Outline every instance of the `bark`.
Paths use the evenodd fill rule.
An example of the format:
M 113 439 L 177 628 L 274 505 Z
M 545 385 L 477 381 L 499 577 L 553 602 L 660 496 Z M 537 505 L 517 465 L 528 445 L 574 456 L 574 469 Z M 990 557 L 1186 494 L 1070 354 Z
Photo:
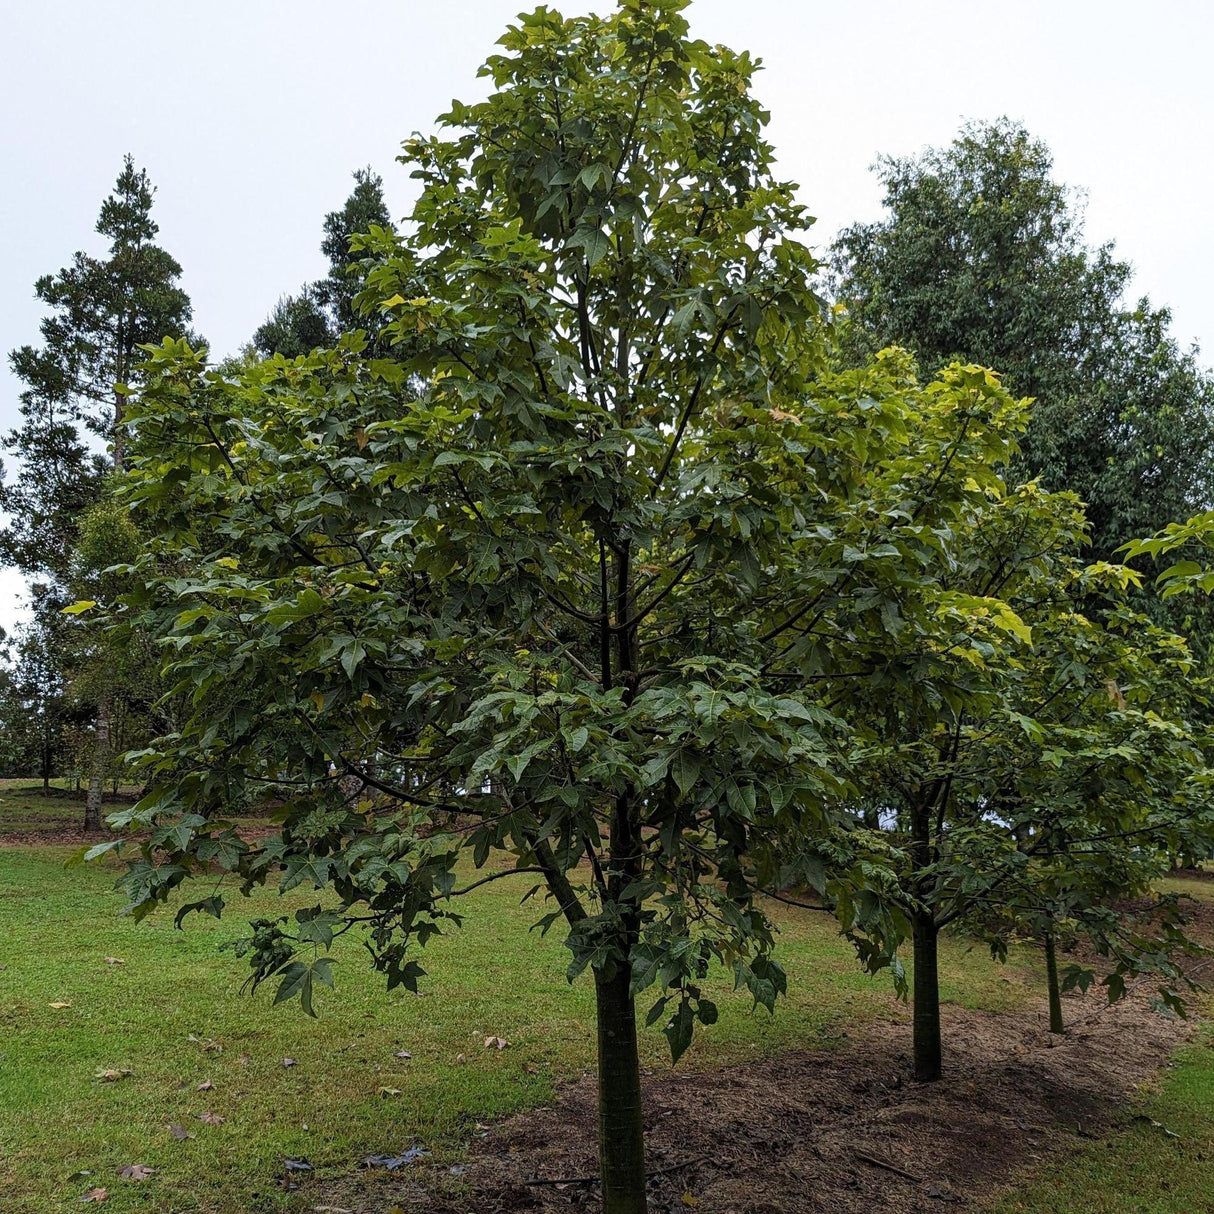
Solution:
M 104 795 L 104 786 L 110 748 L 110 722 L 111 710 L 110 697 L 108 692 L 102 695 L 98 702 L 91 756 L 90 780 L 86 799 L 84 826 L 85 831 L 99 830 L 101 826 L 101 807 Z
M 913 1022 L 913 1050 L 915 1079 L 921 1082 L 934 1082 L 942 1077 L 942 1047 L 939 1000 L 938 961 L 938 929 L 933 915 L 920 913 L 915 916 L 913 934 L 914 965 Z
M 630 989 L 630 968 L 620 965 L 610 978 L 595 970 L 599 1070 L 598 1090 L 599 1148 L 604 1214 L 647 1214 L 644 1150 L 644 1133 L 634 997 Z
M 1054 934 L 1047 930 L 1045 934 L 1045 951 L 1047 982 L 1049 1003 L 1050 1033 L 1060 1034 L 1065 1031 L 1061 1002 Z

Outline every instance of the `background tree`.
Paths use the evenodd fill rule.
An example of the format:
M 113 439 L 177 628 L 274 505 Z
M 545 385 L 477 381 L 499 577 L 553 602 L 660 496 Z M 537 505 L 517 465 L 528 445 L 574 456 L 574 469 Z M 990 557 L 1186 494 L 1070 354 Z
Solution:
M 957 358 L 998 369 L 1012 391 L 1037 401 L 1011 480 L 1039 477 L 1046 490 L 1073 490 L 1085 503 L 1094 558 L 1108 560 L 1120 545 L 1206 507 L 1211 499 L 1214 440 L 1214 381 L 1169 334 L 1170 314 L 1143 301 L 1131 307 L 1123 302 L 1132 268 L 1115 257 L 1111 243 L 1093 249 L 1083 242 L 1082 213 L 1072 192 L 1053 178 L 1050 150 L 1018 124 L 1005 120 L 969 125 L 949 147 L 906 158 L 883 158 L 877 167 L 885 192 L 885 218 L 845 229 L 832 248 L 833 288 L 850 315 L 845 345 L 853 358 L 894 343 L 909 346 L 928 372 Z
M 937 542 L 926 525 L 863 591 L 863 606 L 852 604 L 844 574 L 852 536 L 883 525 L 879 513 L 855 508 L 876 452 L 905 447 L 925 395 L 945 417 L 1000 391 L 981 373 L 920 388 L 890 359 L 864 384 L 825 382 L 814 260 L 795 235 L 806 221 L 789 184 L 774 179 L 747 56 L 689 40 L 678 0 L 568 21 L 543 8 L 511 30 L 487 69 L 496 91 L 481 105 L 452 110 L 453 135 L 407 145 L 423 189 L 405 240 L 381 230 L 357 245 L 380 260 L 367 277 L 394 357 L 381 358 L 358 332 L 291 364 L 271 359 L 224 378 L 179 342 L 160 347 L 139 403 L 131 502 L 160 549 L 146 560 L 176 567 L 127 597 L 130 611 L 164 642 L 170 686 L 190 704 L 178 731 L 146 757 L 156 788 L 124 821 L 147 827 L 147 842 L 124 882 L 139 914 L 167 898 L 186 878 L 220 867 L 243 883 L 328 891 L 292 923 L 258 922 L 248 947 L 255 976 L 311 1003 L 331 964 L 304 951 L 357 928 L 392 985 L 417 983 L 416 946 L 453 921 L 460 858 L 508 860 L 479 881 L 532 873 L 552 901 L 545 926 L 564 920 L 572 977 L 589 970 L 596 986 L 603 1202 L 612 1213 L 646 1208 L 635 999 L 649 987 L 675 1056 L 717 1015 L 700 984 L 715 959 L 768 1007 L 785 985 L 756 895 L 776 874 L 777 839 L 828 831 L 839 795 L 828 738 L 837 727 L 798 663 L 837 657 L 804 653 L 797 627 L 819 609 L 882 622 L 884 586 L 924 578 L 922 555 Z M 261 786 L 288 790 L 280 836 L 248 846 L 223 817 L 231 800 Z M 907 494 L 928 497 L 950 477 L 947 457 L 896 465 Z M 192 906 L 219 914 L 223 898 L 213 893 Z
M 0 506 L 11 518 L 0 534 L 0 554 L 30 577 L 44 579 L 66 599 L 81 519 L 105 495 L 107 473 L 123 470 L 125 459 L 124 395 L 120 387 L 133 381 L 141 345 L 185 333 L 191 316 L 190 300 L 178 284 L 181 266 L 154 242 L 159 227 L 151 216 L 154 191 L 144 170 L 137 171 L 128 155 L 113 192 L 103 202 L 95 230 L 110 241 L 109 254 L 101 259 L 80 251 L 68 267 L 37 282 L 36 295 L 50 312 L 41 322 L 42 346 L 22 346 L 9 357 L 14 372 L 25 386 L 21 395 L 22 424 L 4 440 L 8 452 L 17 457 L 16 475 L 0 484 Z M 85 810 L 85 829 L 98 829 L 108 749 L 110 702 L 106 693 L 96 699 L 94 773 Z M 109 460 L 96 449 L 99 441 L 109 445 Z
M 45 791 L 49 791 L 51 778 L 60 770 L 68 746 L 66 735 L 70 714 L 66 693 L 64 647 L 65 622 L 59 611 L 62 605 L 43 585 L 32 587 L 33 617 L 17 631 L 8 646 L 6 667 L 0 676 L 0 769 L 8 776 L 39 776 Z
M 365 286 L 366 267 L 363 254 L 352 246 L 352 238 L 377 228 L 388 234 L 394 230 L 383 194 L 383 179 L 368 167 L 354 172 L 355 187 L 341 209 L 326 214 L 321 251 L 330 261 L 326 278 L 304 285 L 296 295 L 282 297 L 267 320 L 257 330 L 252 341 L 256 351 L 266 358 L 278 353 L 290 359 L 333 343 L 339 335 L 360 327 L 374 334 L 378 326 L 378 316 L 360 313 L 354 302 Z

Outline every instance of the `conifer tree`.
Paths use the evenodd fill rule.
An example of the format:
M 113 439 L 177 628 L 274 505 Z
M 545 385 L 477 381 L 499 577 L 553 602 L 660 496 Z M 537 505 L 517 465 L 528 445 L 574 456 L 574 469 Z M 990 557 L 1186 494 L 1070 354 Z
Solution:
M 49 313 L 41 322 L 41 346 L 26 345 L 12 352 L 9 364 L 25 386 L 20 398 L 21 424 L 4 439 L 6 450 L 16 459 L 15 475 L 0 482 L 0 506 L 12 519 L 0 533 L 0 556 L 26 573 L 62 590 L 71 580 L 80 519 L 106 494 L 107 474 L 124 470 L 123 386 L 132 381 L 142 345 L 185 334 L 191 317 L 190 299 L 178 283 L 182 266 L 154 241 L 159 227 L 151 215 L 154 191 L 147 175 L 128 155 L 112 193 L 103 201 L 95 230 L 111 242 L 106 257 L 78 251 L 66 268 L 38 280 L 34 293 Z M 85 821 L 86 830 L 99 827 L 101 796 L 108 756 L 113 686 L 103 678 L 96 706 L 93 759 Z

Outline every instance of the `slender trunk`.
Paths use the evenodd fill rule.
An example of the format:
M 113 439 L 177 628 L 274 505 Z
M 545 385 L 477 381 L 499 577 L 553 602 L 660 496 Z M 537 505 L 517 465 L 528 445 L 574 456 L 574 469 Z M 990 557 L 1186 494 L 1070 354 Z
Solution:
M 109 692 L 102 694 L 98 702 L 91 756 L 90 780 L 86 800 L 84 827 L 86 831 L 99 830 L 101 826 L 101 808 L 110 747 L 110 719 L 111 709 Z
M 619 965 L 611 978 L 595 971 L 599 1063 L 598 1090 L 599 1146 L 604 1214 L 647 1214 L 644 1150 L 644 1131 L 641 1101 L 639 1060 L 634 999 L 630 989 L 630 968 Z
M 1044 937 L 1047 981 L 1049 1005 L 1050 1033 L 1060 1034 L 1065 1031 L 1060 994 L 1054 935 L 1052 931 L 1047 930 Z
M 932 914 L 917 914 L 914 921 L 913 938 L 914 963 L 913 1028 L 913 1050 L 915 1079 L 921 1082 L 934 1082 L 942 1077 L 942 1047 L 939 1000 L 938 963 L 938 928 Z

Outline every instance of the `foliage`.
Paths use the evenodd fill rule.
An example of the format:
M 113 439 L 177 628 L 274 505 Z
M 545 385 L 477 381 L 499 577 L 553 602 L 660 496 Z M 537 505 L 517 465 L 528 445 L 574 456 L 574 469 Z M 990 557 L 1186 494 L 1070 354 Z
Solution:
M 929 369 L 958 358 L 998 368 L 1014 390 L 1038 400 L 1013 477 L 1039 477 L 1045 489 L 1073 491 L 1086 503 L 1093 554 L 1107 560 L 1119 545 L 1194 512 L 1210 501 L 1214 382 L 1168 333 L 1169 314 L 1142 301 L 1131 307 L 1122 302 L 1131 266 L 1115 259 L 1112 244 L 1093 249 L 1083 243 L 1082 214 L 1071 192 L 1053 178 L 1050 152 L 1021 126 L 1006 120 L 967 126 L 950 146 L 905 159 L 883 158 L 879 166 L 887 213 L 883 220 L 846 229 L 834 246 L 835 290 L 851 318 L 847 341 L 854 356 L 896 342 L 908 345 Z
M 366 267 L 360 250 L 352 245 L 354 236 L 378 230 L 389 234 L 393 229 L 383 194 L 383 179 L 369 168 L 354 171 L 355 186 L 342 209 L 327 213 L 321 250 L 330 263 L 326 278 L 303 286 L 297 295 L 283 296 L 253 337 L 253 348 L 265 358 L 279 353 L 290 359 L 332 344 L 340 334 L 362 327 L 374 332 L 377 318 L 360 315 L 354 302 L 365 286 Z
M 25 386 L 21 395 L 22 426 L 5 437 L 6 450 L 18 460 L 16 477 L 0 484 L 0 505 L 12 518 L 0 533 L 0 555 L 27 574 L 67 584 L 78 521 L 103 492 L 105 464 L 91 439 L 113 441 L 115 459 L 121 465 L 121 397 L 114 388 L 132 381 L 141 344 L 185 334 L 190 317 L 190 300 L 177 284 L 182 267 L 154 241 L 158 228 L 151 216 L 153 189 L 144 170 L 137 171 L 128 155 L 113 192 L 104 200 L 95 230 L 110 241 L 109 256 L 100 259 L 79 251 L 68 268 L 38 280 L 35 295 L 49 311 L 41 322 L 42 346 L 22 346 L 9 356 L 13 372 Z

